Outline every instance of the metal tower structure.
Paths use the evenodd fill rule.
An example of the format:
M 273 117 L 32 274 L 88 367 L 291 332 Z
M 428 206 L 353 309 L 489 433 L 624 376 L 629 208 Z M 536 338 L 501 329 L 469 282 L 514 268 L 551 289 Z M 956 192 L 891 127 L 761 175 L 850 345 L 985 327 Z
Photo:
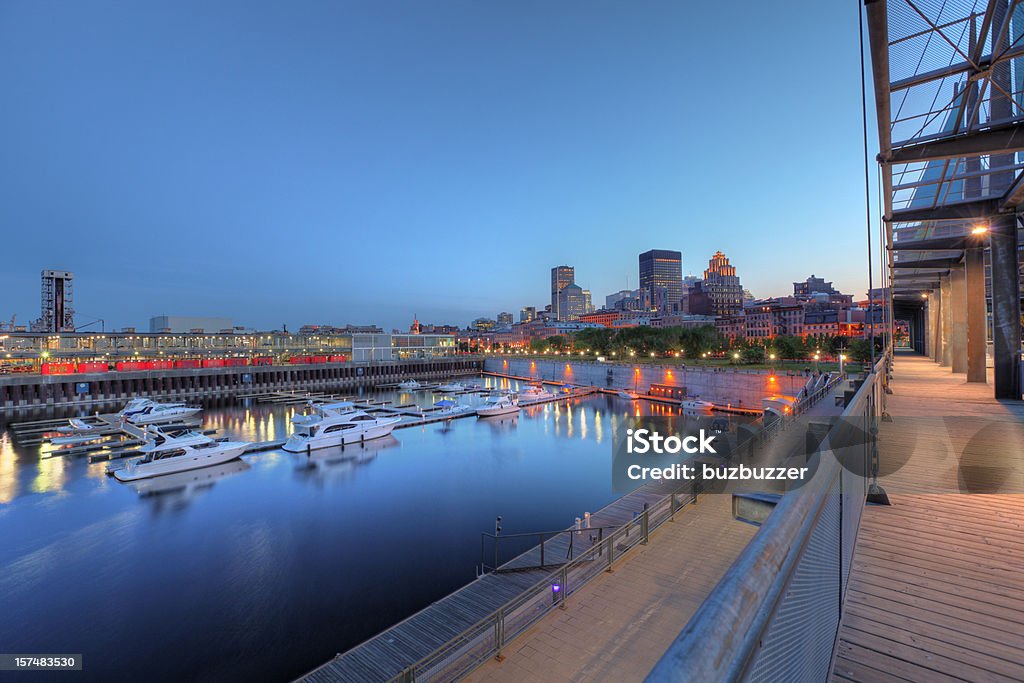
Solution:
M 69 271 L 51 270 L 43 270 L 41 274 L 41 316 L 33 326 L 33 331 L 44 332 L 74 332 L 73 281 L 73 273 Z

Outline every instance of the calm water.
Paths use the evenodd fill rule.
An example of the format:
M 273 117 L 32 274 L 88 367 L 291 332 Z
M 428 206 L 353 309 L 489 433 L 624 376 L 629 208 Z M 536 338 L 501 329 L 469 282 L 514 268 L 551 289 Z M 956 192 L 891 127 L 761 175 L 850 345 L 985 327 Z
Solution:
M 290 680 L 472 580 L 480 557 L 480 532 L 493 530 L 495 515 L 502 515 L 504 533 L 562 528 L 613 500 L 610 472 L 612 430 L 616 423 L 639 410 L 675 415 L 676 410 L 601 396 L 529 408 L 517 418 L 467 419 L 396 430 L 393 437 L 366 446 L 316 451 L 312 458 L 275 451 L 249 455 L 240 462 L 132 487 L 105 475 L 106 463 L 89 464 L 84 457 L 40 458 L 40 447 L 18 447 L 5 432 L 0 444 L 0 652 L 83 653 L 86 680 L 110 680 L 134 672 L 145 679 L 175 681 Z M 294 408 L 241 401 L 207 407 L 203 425 L 252 442 L 285 438 Z M 376 393 L 377 398 L 430 405 L 430 393 Z

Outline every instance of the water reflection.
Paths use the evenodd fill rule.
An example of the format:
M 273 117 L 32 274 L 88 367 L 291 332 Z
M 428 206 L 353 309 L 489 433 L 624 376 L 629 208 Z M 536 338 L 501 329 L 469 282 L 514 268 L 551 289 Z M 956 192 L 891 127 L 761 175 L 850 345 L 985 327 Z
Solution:
M 140 498 L 152 499 L 154 511 L 179 510 L 190 502 L 194 497 L 212 489 L 218 480 L 250 470 L 250 465 L 242 459 L 218 465 L 199 469 L 124 483 L 125 487 L 134 490 Z
M 295 469 L 297 479 L 313 482 L 319 486 L 352 480 L 358 468 L 374 461 L 380 452 L 400 445 L 400 441 L 392 435 L 363 443 L 353 444 L 343 447 L 330 448 L 314 451 L 309 455 L 297 454 L 293 456 L 297 463 Z

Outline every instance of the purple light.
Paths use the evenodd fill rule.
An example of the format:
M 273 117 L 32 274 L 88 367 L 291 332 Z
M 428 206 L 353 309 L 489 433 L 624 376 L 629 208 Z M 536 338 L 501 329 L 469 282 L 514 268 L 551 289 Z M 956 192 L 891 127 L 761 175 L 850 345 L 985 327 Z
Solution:
M 556 583 L 555 583 L 551 586 L 553 593 L 558 593 L 560 590 L 560 584 Z

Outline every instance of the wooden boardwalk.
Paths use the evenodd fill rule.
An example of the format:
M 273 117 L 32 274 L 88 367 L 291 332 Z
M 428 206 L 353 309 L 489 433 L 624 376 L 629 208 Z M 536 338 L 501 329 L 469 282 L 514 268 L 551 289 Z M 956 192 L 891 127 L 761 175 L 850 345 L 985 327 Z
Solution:
M 315 682 L 334 681 L 380 683 L 397 675 L 406 667 L 429 655 L 453 638 L 483 619 L 551 573 L 551 568 L 487 574 L 356 647 L 338 656 L 305 676 L 300 680 Z M 675 486 L 661 484 L 645 486 L 616 500 L 591 516 L 592 526 L 620 526 L 630 521 L 643 510 L 645 503 L 650 505 L 670 494 Z M 524 555 L 512 560 L 508 565 L 539 564 L 539 548 L 533 548 Z M 685 516 L 690 508 L 685 508 L 676 515 Z M 584 530 L 583 539 L 590 535 Z
M 832 678 L 834 683 L 854 681 L 1024 681 L 1024 494 L 1024 414 L 1022 402 L 995 402 L 991 385 L 969 384 L 922 356 L 897 356 L 888 410 L 894 421 L 882 423 L 879 436 L 882 480 L 893 506 L 869 506 L 864 513 L 847 594 L 847 608 L 840 630 Z
M 624 683 L 643 680 L 686 623 L 757 531 L 757 527 L 732 519 L 730 495 L 709 494 L 652 533 L 652 541 L 625 558 L 613 573 L 600 575 L 567 600 L 567 609 L 552 611 L 504 649 L 505 661 L 489 660 L 466 677 L 468 681 L 495 683 L 564 683 L 584 681 Z

